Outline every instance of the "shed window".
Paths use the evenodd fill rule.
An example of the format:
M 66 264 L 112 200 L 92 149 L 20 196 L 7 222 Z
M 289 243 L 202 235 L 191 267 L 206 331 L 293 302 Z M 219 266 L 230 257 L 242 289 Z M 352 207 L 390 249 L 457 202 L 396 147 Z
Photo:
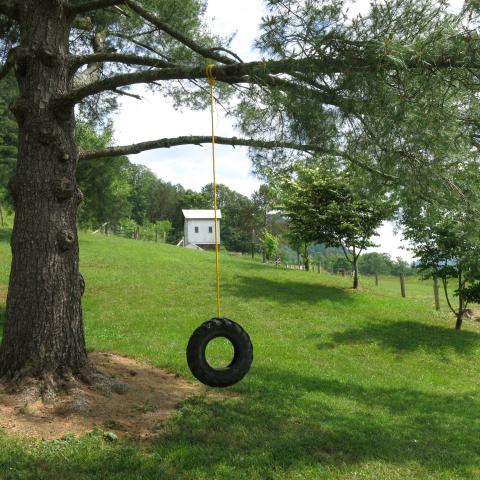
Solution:
M 199 228 L 200 227 L 196 226 L 193 228 L 195 229 L 195 233 L 199 233 Z
M 209 229 L 209 233 L 213 233 L 213 228 L 214 227 L 210 226 L 207 228 Z

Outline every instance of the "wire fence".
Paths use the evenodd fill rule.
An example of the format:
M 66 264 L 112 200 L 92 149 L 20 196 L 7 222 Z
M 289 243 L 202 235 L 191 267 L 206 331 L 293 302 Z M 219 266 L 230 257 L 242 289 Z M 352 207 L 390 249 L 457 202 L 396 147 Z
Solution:
M 163 243 L 167 243 L 167 237 L 168 231 L 163 228 L 150 225 L 146 227 L 138 226 L 139 225 L 134 226 L 112 225 L 108 223 L 105 223 L 97 229 L 94 233 L 98 234 L 119 236 L 128 239 L 149 241 Z

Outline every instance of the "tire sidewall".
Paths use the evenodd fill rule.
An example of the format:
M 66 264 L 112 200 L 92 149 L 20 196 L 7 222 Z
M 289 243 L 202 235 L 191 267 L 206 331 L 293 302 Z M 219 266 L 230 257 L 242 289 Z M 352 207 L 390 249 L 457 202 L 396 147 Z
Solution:
M 217 387 L 224 387 L 232 385 L 241 380 L 249 370 L 253 359 L 253 348 L 249 336 L 241 326 L 231 320 L 220 318 L 214 318 L 204 323 L 192 334 L 187 349 L 187 358 L 191 371 L 196 378 L 207 385 Z M 215 368 L 209 365 L 206 356 L 206 349 L 209 343 L 216 338 L 225 338 L 231 342 L 234 350 L 234 355 L 230 364 L 224 368 Z

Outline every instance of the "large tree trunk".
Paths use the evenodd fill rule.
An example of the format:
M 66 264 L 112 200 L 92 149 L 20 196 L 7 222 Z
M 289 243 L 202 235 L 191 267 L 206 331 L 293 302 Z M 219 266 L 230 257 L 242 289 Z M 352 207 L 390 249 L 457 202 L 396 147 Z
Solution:
M 69 20 L 65 16 L 60 2 L 53 0 L 28 0 L 21 3 L 21 46 L 17 50 L 16 74 L 20 95 L 13 108 L 19 127 L 18 161 L 15 175 L 10 184 L 16 212 L 11 244 L 13 253 L 3 340 L 0 349 L 0 376 L 17 383 L 27 378 L 43 379 L 52 387 L 58 379 L 81 371 L 87 364 L 82 317 L 78 262 L 78 243 L 76 225 L 76 214 L 81 192 L 76 188 L 75 174 L 78 155 L 74 134 L 74 111 L 52 111 L 51 100 L 69 89 L 70 81 L 67 61 L 69 29 Z

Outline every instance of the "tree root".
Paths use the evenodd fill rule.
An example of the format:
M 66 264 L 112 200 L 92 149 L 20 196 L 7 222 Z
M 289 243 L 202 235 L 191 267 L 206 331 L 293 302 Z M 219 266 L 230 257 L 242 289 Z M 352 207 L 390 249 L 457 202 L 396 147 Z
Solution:
M 93 364 L 90 363 L 79 372 L 66 371 L 60 372 L 43 372 L 39 375 L 34 373 L 33 369 L 26 367 L 11 376 L 6 375 L 0 378 L 0 382 L 6 394 L 18 395 L 22 403 L 27 404 L 39 401 L 50 404 L 62 401 L 62 397 L 72 396 L 73 410 L 81 410 L 88 407 L 83 391 L 86 386 L 106 396 L 110 396 L 114 393 L 119 394 L 126 393 L 129 388 L 127 384 L 117 382 L 114 378 L 98 370 Z

